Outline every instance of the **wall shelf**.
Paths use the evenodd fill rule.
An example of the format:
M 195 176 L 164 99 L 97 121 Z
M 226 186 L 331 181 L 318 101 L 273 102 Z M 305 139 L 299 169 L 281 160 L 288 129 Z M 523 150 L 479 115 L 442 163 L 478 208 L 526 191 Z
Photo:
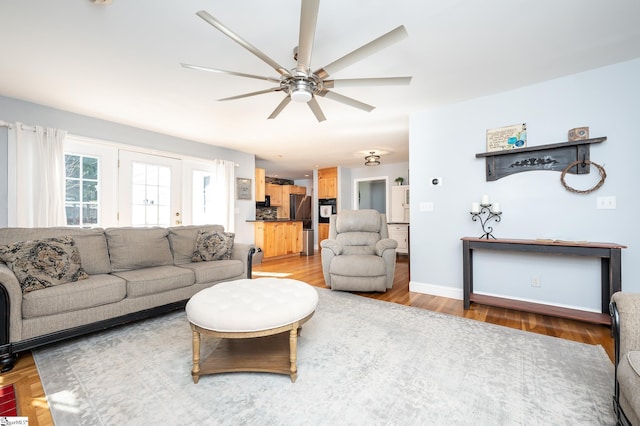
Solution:
M 494 181 L 506 176 L 517 173 L 536 170 L 562 171 L 573 162 L 590 160 L 590 144 L 604 142 L 608 137 L 599 137 L 590 139 L 580 140 L 500 151 L 481 153 L 476 154 L 476 158 L 486 158 L 486 181 Z M 588 174 L 590 170 L 590 165 L 587 163 L 574 166 L 567 172 L 573 174 Z

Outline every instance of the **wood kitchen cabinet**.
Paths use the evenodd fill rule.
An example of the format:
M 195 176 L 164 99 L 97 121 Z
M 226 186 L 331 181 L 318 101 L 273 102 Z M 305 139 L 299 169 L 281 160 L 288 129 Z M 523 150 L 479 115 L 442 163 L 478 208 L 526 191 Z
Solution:
M 302 250 L 302 222 L 298 221 L 289 222 L 285 221 L 281 222 L 277 221 L 272 222 L 267 221 L 263 222 L 255 222 L 254 229 L 255 245 L 263 249 L 264 259 L 288 255 L 299 254 Z
M 255 196 L 256 202 L 264 202 L 266 193 L 265 192 L 265 169 L 261 168 L 255 168 Z
M 294 185 L 282 185 L 281 187 L 282 195 L 281 193 L 282 199 L 281 207 L 278 208 L 278 218 L 289 219 L 290 217 L 290 195 L 293 194 L 306 195 L 306 187 Z
M 333 198 L 337 198 L 337 187 L 338 189 L 337 180 L 337 167 L 330 167 L 332 168 L 318 169 L 318 199 Z
M 318 244 L 320 247 L 320 244 L 323 240 L 328 239 L 329 235 L 329 224 L 327 223 L 319 223 L 318 226 Z
M 269 183 L 265 183 L 265 193 L 270 196 L 270 200 L 271 206 L 283 206 L 283 196 L 282 185 L 280 185 Z

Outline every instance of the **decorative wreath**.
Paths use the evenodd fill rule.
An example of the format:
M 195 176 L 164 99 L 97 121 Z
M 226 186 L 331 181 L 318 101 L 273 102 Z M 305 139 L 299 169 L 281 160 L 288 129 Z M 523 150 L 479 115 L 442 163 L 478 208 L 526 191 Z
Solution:
M 587 194 L 592 192 L 600 188 L 604 183 L 607 175 L 605 169 L 600 165 L 596 163 L 589 160 L 578 160 L 580 161 L 575 161 L 568 165 L 562 172 L 560 180 L 562 184 L 568 191 L 581 194 Z M 565 181 L 565 176 L 568 171 L 573 167 L 577 165 L 581 165 L 584 164 L 591 164 L 597 168 L 599 172 L 601 178 L 599 182 L 593 187 L 585 190 L 581 190 L 575 189 L 567 185 Z

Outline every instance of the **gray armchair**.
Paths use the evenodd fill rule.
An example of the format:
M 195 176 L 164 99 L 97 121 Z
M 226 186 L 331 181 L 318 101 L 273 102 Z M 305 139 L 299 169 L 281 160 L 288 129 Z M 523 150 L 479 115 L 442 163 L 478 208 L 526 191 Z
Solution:
M 640 294 L 617 292 L 612 297 L 610 307 L 615 343 L 615 382 L 614 405 L 619 425 L 640 425 Z
M 385 292 L 388 288 L 392 288 L 395 270 L 397 241 L 388 238 L 388 229 L 385 215 L 373 210 L 344 210 L 330 217 L 329 237 L 321 242 L 322 267 L 326 286 L 334 290 L 359 291 L 374 291 Z

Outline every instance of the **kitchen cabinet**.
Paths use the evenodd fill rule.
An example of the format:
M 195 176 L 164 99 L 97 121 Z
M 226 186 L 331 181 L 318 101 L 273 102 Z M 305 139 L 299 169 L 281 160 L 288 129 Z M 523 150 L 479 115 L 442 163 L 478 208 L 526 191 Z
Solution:
M 388 226 L 389 238 L 393 239 L 397 241 L 398 245 L 396 249 L 396 253 L 405 254 L 409 253 L 409 224 L 389 224 Z
M 410 189 L 409 185 L 401 185 L 397 186 L 393 186 L 391 196 L 391 213 L 389 222 L 392 223 L 396 222 L 399 223 L 408 223 L 410 214 L 410 197 L 409 199 Z
M 255 168 L 255 196 L 256 202 L 264 202 L 266 193 L 265 192 L 265 169 L 261 168 Z
M 255 245 L 263 249 L 264 259 L 302 253 L 302 222 L 298 221 L 289 222 L 287 221 L 274 221 L 272 222 L 267 221 L 263 222 L 255 222 L 254 229 Z
M 265 193 L 270 196 L 270 202 L 271 206 L 282 206 L 283 204 L 282 185 L 280 185 L 269 183 L 265 183 Z
M 327 223 L 319 223 L 318 226 L 318 243 L 319 247 L 323 239 L 328 239 L 329 235 L 329 224 Z
M 290 195 L 295 194 L 306 195 L 306 187 L 294 185 L 281 185 L 281 193 L 282 201 L 279 206 L 277 210 L 278 212 L 277 217 L 283 219 L 290 219 Z M 272 203 L 273 206 L 273 200 Z
M 337 167 L 330 167 L 332 168 L 318 169 L 318 199 L 333 198 L 337 198 L 337 187 L 338 189 L 337 180 Z

